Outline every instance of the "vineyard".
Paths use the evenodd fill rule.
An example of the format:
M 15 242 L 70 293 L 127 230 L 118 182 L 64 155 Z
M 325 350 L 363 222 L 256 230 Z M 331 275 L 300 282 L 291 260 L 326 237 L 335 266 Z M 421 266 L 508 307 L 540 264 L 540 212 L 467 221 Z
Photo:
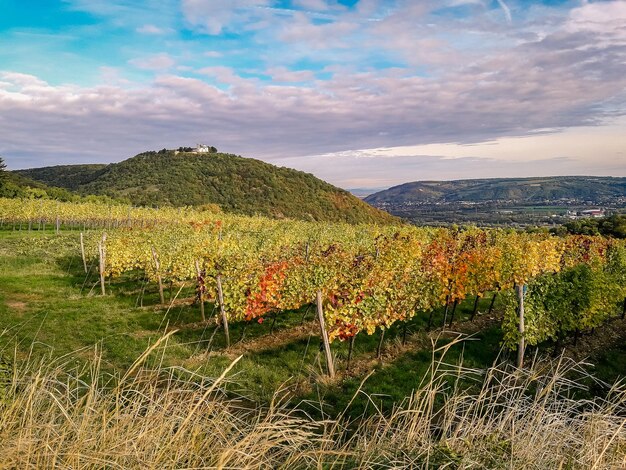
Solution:
M 76 247 L 86 273 L 97 273 L 97 290 L 106 296 L 108 283 L 125 276 L 158 286 L 160 303 L 165 304 L 165 285 L 175 292 L 193 286 L 201 322 L 216 321 L 224 330 L 227 348 L 230 344 L 229 324 L 261 322 L 279 312 L 295 311 L 307 305 L 315 308 L 329 376 L 334 374 L 332 342 L 349 342 L 348 362 L 357 335 L 371 335 L 420 316 L 428 319 L 427 328 L 452 327 L 459 302 L 474 298 L 473 320 L 480 298 L 491 297 L 491 307 L 497 295 L 504 306 L 503 335 L 504 346 L 517 352 L 517 365 L 523 366 L 525 348 L 551 340 L 557 342 L 580 335 L 626 313 L 626 244 L 620 240 L 586 236 L 555 237 L 544 233 L 521 233 L 510 230 L 448 229 L 363 225 L 329 224 L 226 215 L 213 210 L 135 208 L 84 203 L 74 204 L 43 201 L 0 200 L 0 223 L 5 230 L 74 230 L 80 233 L 81 245 Z M 433 325 L 433 310 L 444 307 L 442 324 Z M 215 319 L 206 315 L 205 303 L 214 304 Z

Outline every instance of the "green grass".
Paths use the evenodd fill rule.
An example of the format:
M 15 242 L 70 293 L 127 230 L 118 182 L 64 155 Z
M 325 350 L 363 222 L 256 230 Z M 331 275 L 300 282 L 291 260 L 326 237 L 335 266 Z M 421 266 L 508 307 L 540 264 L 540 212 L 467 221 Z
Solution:
M 334 409 L 325 410 L 331 415 L 345 410 L 351 399 L 358 392 L 361 397 L 350 406 L 348 415 L 356 418 L 365 414 L 377 413 L 381 410 L 389 412 L 429 378 L 431 364 L 433 359 L 433 352 L 427 348 L 403 354 L 394 362 L 378 364 L 369 378 L 361 385 L 362 377 L 350 378 L 335 386 L 320 389 L 321 402 L 332 404 Z M 496 325 L 474 335 L 459 347 L 453 347 L 446 354 L 446 360 L 452 372 L 461 361 L 465 369 L 473 368 L 482 369 L 493 363 L 500 353 L 501 331 Z M 450 338 L 441 338 L 436 343 L 438 348 L 449 342 Z M 437 359 L 442 354 L 436 354 Z M 363 399 L 366 395 L 371 398 Z M 472 384 L 467 382 L 468 387 Z
M 9 349 L 16 343 L 21 354 L 45 354 L 51 350 L 57 356 L 75 353 L 86 360 L 92 356 L 89 350 L 97 343 L 102 350 L 104 365 L 113 371 L 126 369 L 151 344 L 168 329 L 181 328 L 172 338 L 164 355 L 157 358 L 165 365 L 190 365 L 205 374 L 219 373 L 231 360 L 230 356 L 218 354 L 206 355 L 210 351 L 221 351 L 225 345 L 225 337 L 212 321 L 202 325 L 198 306 L 183 305 L 168 309 L 158 306 L 157 286 L 148 286 L 143 297 L 144 307 L 138 307 L 142 284 L 131 275 L 107 286 L 108 294 L 103 297 L 98 295 L 95 276 L 85 276 L 77 252 L 79 234 L 66 232 L 58 235 L 24 231 L 2 231 L 0 235 L 0 332 L 0 344 Z M 279 355 L 272 352 L 248 355 L 237 367 L 243 383 L 259 398 L 268 398 L 279 384 L 286 381 L 314 362 L 317 345 L 307 354 L 297 343 L 285 346 Z M 300 324 L 305 309 L 278 314 L 273 329 L 276 333 Z M 252 322 L 246 327 L 245 340 L 266 336 L 272 327 L 272 321 L 269 317 L 263 324 Z M 231 325 L 231 337 L 235 343 L 242 335 L 243 323 Z M 193 296 L 192 286 L 181 291 L 181 297 Z M 212 312 L 212 306 L 207 304 L 207 315 Z M 310 311 L 307 319 L 313 319 Z

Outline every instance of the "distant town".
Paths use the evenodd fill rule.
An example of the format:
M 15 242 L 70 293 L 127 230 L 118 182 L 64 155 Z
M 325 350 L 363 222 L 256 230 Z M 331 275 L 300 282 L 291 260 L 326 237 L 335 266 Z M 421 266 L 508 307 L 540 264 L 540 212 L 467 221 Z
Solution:
M 418 224 L 436 225 L 463 224 L 469 223 L 487 226 L 498 226 L 502 225 L 517 226 L 540 225 L 552 226 L 568 222 L 566 221 L 592 218 L 599 219 L 615 214 L 621 214 L 626 213 L 626 198 L 616 198 L 611 201 L 585 201 L 573 199 L 554 201 L 538 201 L 530 203 L 526 201 L 512 200 L 481 202 L 475 201 L 433 202 L 379 203 L 373 205 L 379 208 Z

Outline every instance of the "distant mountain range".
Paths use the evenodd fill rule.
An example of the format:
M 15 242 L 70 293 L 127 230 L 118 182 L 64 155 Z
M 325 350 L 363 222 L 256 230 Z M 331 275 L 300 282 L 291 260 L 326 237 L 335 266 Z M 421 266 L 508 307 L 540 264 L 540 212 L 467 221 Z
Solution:
M 222 153 L 203 154 L 164 150 L 157 152 L 145 152 L 122 162 L 108 165 L 79 165 L 57 166 L 14 171 L 18 175 L 54 187 L 64 188 L 81 195 L 100 195 L 126 201 L 135 205 L 158 206 L 168 205 L 174 206 L 217 204 L 223 211 L 251 215 L 261 215 L 280 218 L 285 217 L 296 219 L 356 223 L 399 223 L 398 219 L 365 203 L 345 190 L 333 186 L 307 173 L 291 169 L 278 167 L 258 160 Z
M 474 203 L 500 202 L 507 203 L 535 203 L 576 201 L 597 203 L 618 198 L 626 198 L 626 177 L 595 177 L 577 176 L 573 177 L 512 178 L 498 179 L 479 179 L 436 182 L 432 181 L 412 182 L 393 187 L 368 196 L 363 200 L 377 207 L 397 207 L 424 204 L 438 204 L 467 202 Z

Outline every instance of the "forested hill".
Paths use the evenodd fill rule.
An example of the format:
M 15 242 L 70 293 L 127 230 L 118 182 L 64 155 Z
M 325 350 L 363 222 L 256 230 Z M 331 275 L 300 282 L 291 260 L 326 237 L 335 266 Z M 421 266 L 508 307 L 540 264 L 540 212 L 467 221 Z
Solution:
M 105 195 L 137 205 L 156 206 L 170 205 L 175 206 L 217 204 L 225 211 L 242 214 L 324 221 L 341 221 L 351 223 L 397 223 L 398 219 L 363 202 L 346 191 L 335 187 L 309 174 L 291 169 L 278 167 L 258 160 L 222 153 L 201 154 L 169 151 L 143 153 L 119 163 L 107 165 L 77 165 L 49 167 L 16 171 L 21 175 L 50 185 L 69 189 L 83 195 L 91 194 Z
M 509 202 L 526 203 L 565 200 L 592 201 L 597 202 L 612 198 L 626 197 L 626 177 L 573 177 L 512 178 L 502 179 L 484 179 L 449 181 L 428 181 L 407 183 L 371 195 L 364 199 L 369 203 L 380 206 L 396 206 L 426 203 L 483 202 Z
M 83 165 L 65 165 L 59 166 L 38 168 L 26 170 L 18 170 L 13 172 L 36 181 L 43 183 L 49 186 L 61 187 L 73 191 L 78 191 L 84 185 L 93 181 L 106 171 L 108 165 L 102 164 L 87 164 Z
M 35 181 L 22 175 L 12 172 L 6 172 L 6 178 L 0 181 L 0 197 L 9 198 L 21 198 L 52 199 L 65 202 L 80 201 L 81 197 L 65 188 L 51 187 L 39 181 Z M 97 198 L 104 203 L 105 198 Z

